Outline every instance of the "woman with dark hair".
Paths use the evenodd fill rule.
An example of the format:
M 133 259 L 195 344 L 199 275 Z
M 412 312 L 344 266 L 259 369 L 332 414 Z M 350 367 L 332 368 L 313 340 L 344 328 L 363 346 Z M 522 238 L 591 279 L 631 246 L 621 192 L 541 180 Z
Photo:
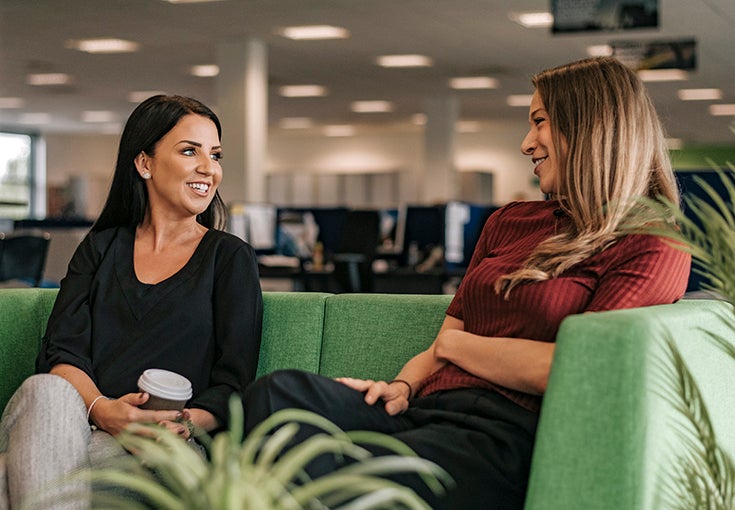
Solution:
M 512 202 L 490 215 L 464 277 L 431 347 L 410 359 L 391 382 L 341 378 L 336 381 L 300 371 L 278 371 L 254 382 L 245 394 L 247 431 L 279 408 L 305 408 L 326 416 L 345 430 L 372 430 L 393 435 L 426 459 L 436 462 L 453 476 L 457 487 L 442 498 L 434 498 L 415 475 L 399 478 L 427 498 L 435 508 L 468 509 L 523 509 L 539 410 L 552 366 L 555 337 L 562 319 L 572 314 L 672 303 L 684 295 L 691 258 L 654 236 L 624 234 L 623 221 L 630 227 L 632 209 L 640 197 L 679 199 L 659 120 L 644 87 L 635 73 L 613 58 L 597 58 L 576 62 L 541 72 L 532 80 L 536 89 L 529 111 L 529 131 L 521 145 L 522 152 L 530 158 L 542 192 L 551 198 L 543 201 Z M 312 468 L 316 471 L 333 470 L 336 461 L 322 456 Z
M 11 399 L 0 423 L 0 452 L 6 452 L 9 501 L 12 507 L 44 494 L 54 497 L 53 508 L 86 508 L 90 500 L 78 493 L 90 489 L 82 485 L 63 486 L 47 492 L 48 484 L 79 468 L 100 463 L 123 452 L 113 437 L 132 423 L 157 423 L 189 440 L 193 430 L 216 431 L 227 426 L 229 397 L 242 391 L 255 377 L 260 344 L 262 302 L 254 250 L 242 240 L 222 231 L 227 214 L 217 191 L 222 178 L 221 126 L 214 112 L 194 99 L 177 96 L 153 96 L 139 105 L 129 117 L 121 138 L 113 183 L 102 213 L 73 256 L 54 305 L 36 364 L 37 374 L 26 380 Z M 151 396 L 137 388 L 138 376 L 151 367 L 181 374 L 191 382 L 193 394 L 183 411 L 142 408 Z M 49 508 L 49 501 L 38 500 L 39 508 Z

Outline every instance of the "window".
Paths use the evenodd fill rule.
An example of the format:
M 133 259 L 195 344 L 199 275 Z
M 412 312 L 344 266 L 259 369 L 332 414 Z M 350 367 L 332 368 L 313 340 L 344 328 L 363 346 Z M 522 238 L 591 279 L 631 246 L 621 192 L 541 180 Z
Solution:
M 0 218 L 13 219 L 32 217 L 36 211 L 34 207 L 34 139 L 33 135 L 0 132 Z

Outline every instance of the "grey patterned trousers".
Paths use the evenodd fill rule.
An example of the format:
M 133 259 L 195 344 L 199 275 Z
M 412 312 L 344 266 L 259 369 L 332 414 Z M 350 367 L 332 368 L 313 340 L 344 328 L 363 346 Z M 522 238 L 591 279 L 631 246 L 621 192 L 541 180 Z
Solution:
M 15 393 L 7 405 L 0 422 L 0 510 L 20 508 L 23 503 L 25 508 L 70 510 L 87 509 L 90 505 L 90 488 L 88 483 L 63 481 L 64 477 L 81 468 L 100 465 L 114 457 L 126 455 L 124 450 L 111 435 L 103 431 L 91 431 L 86 418 L 86 408 L 80 395 L 69 382 L 58 376 L 47 374 L 38 374 L 27 379 Z

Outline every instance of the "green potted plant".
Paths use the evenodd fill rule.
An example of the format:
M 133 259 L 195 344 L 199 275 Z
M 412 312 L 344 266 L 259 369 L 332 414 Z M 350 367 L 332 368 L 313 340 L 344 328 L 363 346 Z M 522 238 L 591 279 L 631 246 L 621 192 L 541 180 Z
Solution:
M 140 425 L 119 436 L 120 443 L 134 454 L 102 469 L 88 470 L 73 475 L 93 482 L 92 508 L 143 508 L 200 510 L 341 509 L 347 510 L 391 508 L 426 509 L 430 508 L 414 491 L 381 476 L 408 472 L 418 474 L 432 491 L 440 493 L 452 482 L 448 474 L 434 463 L 420 458 L 401 442 L 389 436 L 368 432 L 345 432 L 324 418 L 306 411 L 289 409 L 275 413 L 243 439 L 243 415 L 240 401 L 234 397 L 230 402 L 231 422 L 230 429 L 211 438 L 206 435 L 200 438 L 209 454 L 208 459 L 172 433 L 159 427 Z M 303 468 L 312 460 L 323 453 L 352 459 L 339 470 L 311 480 Z M 293 447 L 286 446 L 304 423 L 324 431 Z M 359 444 L 377 444 L 396 453 L 388 456 L 373 456 Z

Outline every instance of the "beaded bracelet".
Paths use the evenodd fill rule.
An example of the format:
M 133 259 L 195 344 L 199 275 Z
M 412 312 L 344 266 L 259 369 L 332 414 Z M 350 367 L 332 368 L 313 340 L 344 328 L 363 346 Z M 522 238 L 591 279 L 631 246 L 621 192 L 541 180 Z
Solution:
M 408 387 L 409 391 L 408 399 L 410 399 L 413 393 L 413 390 L 411 385 L 408 381 L 401 379 L 393 379 L 395 380 L 391 380 L 388 384 L 396 383 L 402 383 L 406 385 Z

